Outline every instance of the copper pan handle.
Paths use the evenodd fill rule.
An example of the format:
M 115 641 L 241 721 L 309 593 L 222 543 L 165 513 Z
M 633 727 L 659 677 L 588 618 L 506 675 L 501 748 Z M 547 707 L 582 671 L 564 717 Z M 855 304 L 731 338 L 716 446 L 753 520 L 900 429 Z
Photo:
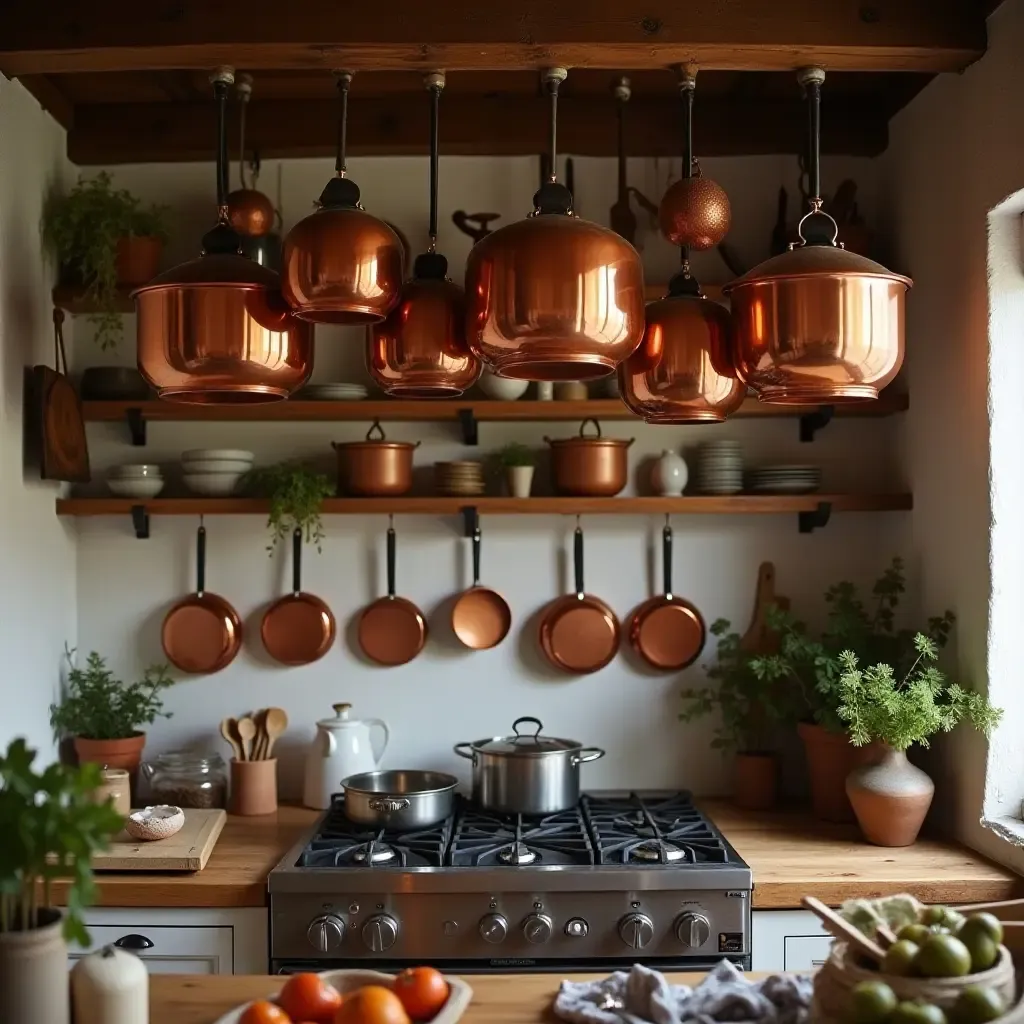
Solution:
M 473 587 L 479 587 L 480 583 L 481 549 L 481 532 L 478 526 L 473 531 L 472 542 L 473 584 Z
M 606 752 L 603 748 L 590 747 L 581 749 L 579 753 L 573 756 L 572 760 L 574 764 L 580 764 L 599 759 L 605 756 Z
M 389 599 L 394 599 L 396 595 L 396 535 L 393 526 L 389 526 L 387 533 L 386 555 L 387 577 L 387 586 Z
M 671 527 L 667 524 L 663 529 L 663 586 L 664 596 L 670 599 L 672 596 L 672 566 L 673 536 Z
M 297 527 L 293 532 L 293 540 L 292 544 L 293 554 L 293 595 L 298 596 L 301 592 L 301 568 L 302 546 L 302 529 Z
M 595 438 L 602 438 L 602 433 L 599 422 L 596 418 L 586 418 L 581 423 L 579 430 L 579 436 L 582 437 L 586 436 L 585 431 L 588 424 L 593 424 L 596 431 Z
M 197 534 L 197 596 L 202 597 L 205 590 L 206 537 L 206 532 L 205 527 L 201 525 L 198 529 Z
M 574 535 L 574 562 L 575 584 L 576 595 L 579 600 L 583 600 L 585 595 L 584 586 L 584 558 L 583 535 L 581 527 L 577 526 Z

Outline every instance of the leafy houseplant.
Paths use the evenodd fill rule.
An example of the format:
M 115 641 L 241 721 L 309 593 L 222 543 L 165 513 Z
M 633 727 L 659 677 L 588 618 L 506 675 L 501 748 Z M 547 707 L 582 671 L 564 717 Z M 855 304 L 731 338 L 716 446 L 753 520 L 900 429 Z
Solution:
M 267 524 L 272 536 L 267 551 L 272 552 L 277 542 L 290 536 L 295 529 L 302 529 L 306 543 L 314 543 L 320 552 L 324 533 L 321 516 L 324 499 L 333 495 L 334 489 L 328 477 L 298 462 L 284 462 L 272 466 L 256 468 L 247 474 L 246 483 L 251 491 L 270 499 L 271 505 Z
M 5 1009 L 17 1011 L 19 1019 L 45 1021 L 49 1024 L 66 1024 L 68 1016 L 67 953 L 65 939 L 88 945 L 90 940 L 80 911 L 92 901 L 93 889 L 90 854 L 107 847 L 109 840 L 121 827 L 121 819 L 110 804 L 96 804 L 90 795 L 100 782 L 101 768 L 93 763 L 75 767 L 54 763 L 40 773 L 33 770 L 36 753 L 28 748 L 23 738 L 16 738 L 0 756 L 0 860 L 0 989 Z M 69 878 L 64 919 L 50 900 L 53 880 Z
M 53 251 L 61 266 L 62 273 L 84 288 L 86 298 L 98 308 L 89 318 L 95 329 L 95 339 L 101 348 L 113 347 L 122 335 L 121 321 L 116 309 L 117 286 L 143 284 L 157 273 L 161 249 L 168 239 L 169 209 L 163 206 L 145 206 L 127 190 L 113 188 L 110 174 L 102 172 L 93 179 L 81 179 L 66 196 L 51 196 L 44 210 L 42 228 L 44 242 Z
M 535 453 L 527 446 L 517 442 L 512 442 L 503 447 L 498 454 L 498 460 L 504 469 L 508 491 L 514 497 L 524 498 L 530 495 L 535 465 Z

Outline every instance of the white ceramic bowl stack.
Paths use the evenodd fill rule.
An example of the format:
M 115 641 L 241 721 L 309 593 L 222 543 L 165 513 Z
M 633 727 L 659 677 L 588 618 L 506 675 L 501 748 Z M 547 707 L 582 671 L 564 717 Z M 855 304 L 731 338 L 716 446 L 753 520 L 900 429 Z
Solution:
M 156 497 L 164 488 L 164 480 L 159 464 L 131 464 L 115 468 L 108 473 L 107 484 L 111 492 L 117 496 L 143 499 Z
M 181 458 L 185 485 L 192 493 L 214 497 L 229 496 L 234 493 L 243 476 L 253 468 L 254 454 L 246 450 L 223 449 L 198 449 L 183 452 Z
M 750 471 L 748 475 L 748 488 L 752 493 L 797 494 L 812 493 L 820 490 L 821 480 L 821 471 L 819 467 L 804 465 L 782 465 L 761 467 Z
M 739 442 L 728 440 L 717 440 L 702 443 L 698 449 L 695 479 L 695 489 L 700 493 L 711 495 L 732 495 L 743 491 L 743 472 L 742 451 Z

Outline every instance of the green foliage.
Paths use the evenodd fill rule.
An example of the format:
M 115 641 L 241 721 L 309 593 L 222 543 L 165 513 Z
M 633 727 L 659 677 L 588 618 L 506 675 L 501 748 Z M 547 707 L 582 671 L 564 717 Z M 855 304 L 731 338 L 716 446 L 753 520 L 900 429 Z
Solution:
M 108 848 L 110 837 L 121 829 L 121 819 L 110 803 L 94 804 L 90 796 L 101 780 L 101 768 L 93 763 L 75 767 L 54 763 L 38 774 L 32 767 L 37 752 L 29 750 L 23 737 L 11 741 L 5 755 L 0 756 L 0 900 L 0 933 L 29 930 L 40 926 L 40 911 L 51 906 L 51 888 L 53 879 L 69 878 L 63 929 L 66 938 L 87 947 L 90 941 L 80 913 L 95 895 L 90 863 L 92 852 Z
M 117 283 L 116 252 L 118 239 L 127 236 L 157 237 L 166 243 L 168 237 L 169 207 L 152 205 L 145 207 L 127 190 L 113 188 L 110 174 L 102 172 L 92 179 L 81 179 L 66 196 L 52 195 L 46 203 L 41 225 L 44 242 L 54 253 L 61 266 L 82 283 L 88 297 L 99 309 L 89 318 L 95 329 L 96 342 L 104 349 L 116 344 L 122 335 L 122 321 L 115 309 Z
M 498 451 L 498 458 L 502 466 L 507 468 L 531 466 L 535 465 L 535 452 L 526 445 L 518 442 L 511 442 Z
M 145 670 L 143 679 L 128 685 L 117 679 L 107 667 L 105 659 L 96 652 L 89 653 L 84 670 L 73 661 L 74 649 L 66 652 L 70 668 L 62 703 L 50 705 L 50 722 L 57 735 L 68 735 L 97 740 L 129 738 L 138 732 L 141 725 L 153 723 L 157 717 L 170 718 L 171 714 L 162 712 L 163 701 L 158 694 L 174 684 L 166 665 L 154 665 Z
M 249 489 L 260 496 L 269 497 L 271 504 L 267 525 L 271 533 L 271 540 L 267 550 L 272 552 L 277 542 L 291 536 L 295 528 L 302 529 L 306 543 L 315 543 L 319 553 L 324 535 L 321 516 L 324 499 L 333 495 L 334 488 L 328 477 L 298 462 L 284 462 L 272 466 L 255 468 L 248 473 L 245 479 Z
M 940 731 L 948 732 L 965 719 L 987 735 L 999 721 L 1002 711 L 991 706 L 986 697 L 949 681 L 935 665 L 940 645 L 930 637 L 918 632 L 912 641 L 917 656 L 905 673 L 897 674 L 891 664 L 882 663 L 874 664 L 862 670 L 857 656 L 849 649 L 839 655 L 841 670 L 838 687 L 841 700 L 836 713 L 848 726 L 851 742 L 858 747 L 878 740 L 901 752 L 916 742 L 927 747 L 929 737 Z

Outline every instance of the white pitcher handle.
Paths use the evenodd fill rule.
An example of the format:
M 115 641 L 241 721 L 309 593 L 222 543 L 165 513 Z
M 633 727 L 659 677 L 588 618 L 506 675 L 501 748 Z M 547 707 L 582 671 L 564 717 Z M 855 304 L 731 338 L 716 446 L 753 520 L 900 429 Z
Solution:
M 377 726 L 383 731 L 384 737 L 383 742 L 380 747 L 379 752 L 374 753 L 375 762 L 379 765 L 383 757 L 388 745 L 390 737 L 390 732 L 388 727 L 384 721 L 374 718 L 370 718 L 365 720 L 369 727 Z
M 322 732 L 326 740 L 326 750 L 323 756 L 326 758 L 333 756 L 337 750 L 337 743 L 332 731 L 329 729 L 323 729 Z

